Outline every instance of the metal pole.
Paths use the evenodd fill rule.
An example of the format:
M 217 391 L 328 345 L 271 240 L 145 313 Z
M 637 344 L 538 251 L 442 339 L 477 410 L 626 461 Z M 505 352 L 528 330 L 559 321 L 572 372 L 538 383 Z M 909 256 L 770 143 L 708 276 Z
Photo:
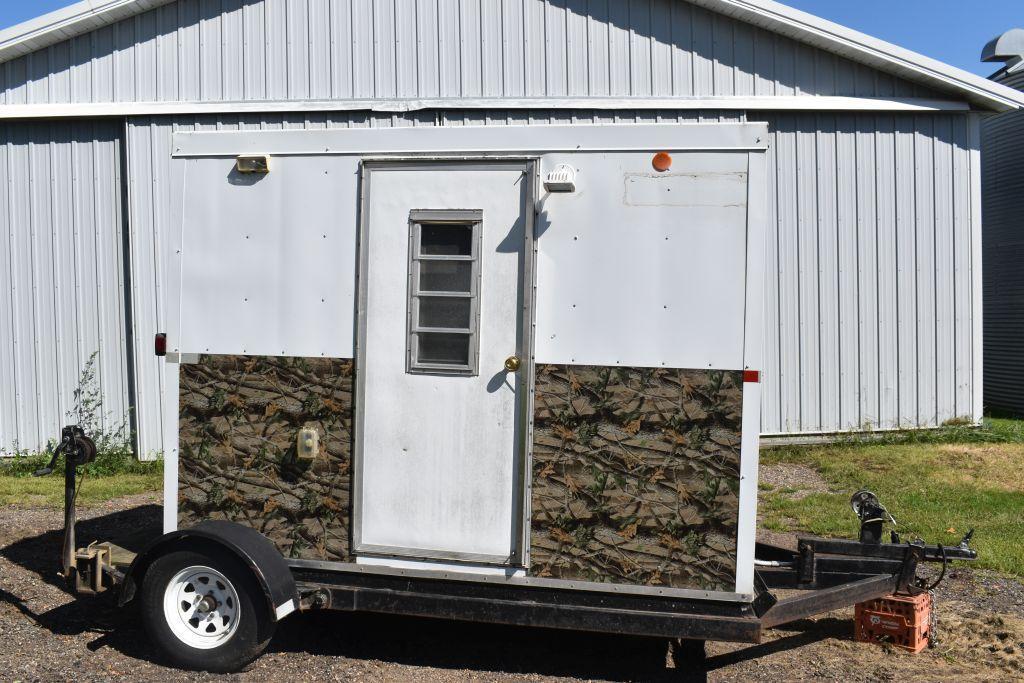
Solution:
M 76 565 L 74 556 L 76 547 L 75 529 L 76 521 L 75 499 L 76 479 L 76 473 L 75 458 L 71 452 L 65 452 L 65 470 L 64 477 L 65 485 L 64 508 L 64 524 L 63 565 L 63 575 L 66 580 L 72 579 L 72 568 Z

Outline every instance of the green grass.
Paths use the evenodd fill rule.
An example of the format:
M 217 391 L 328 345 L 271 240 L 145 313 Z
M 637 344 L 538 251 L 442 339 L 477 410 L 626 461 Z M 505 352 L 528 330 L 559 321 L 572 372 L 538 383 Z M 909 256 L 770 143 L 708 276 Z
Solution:
M 162 472 L 162 461 L 143 462 L 136 459 L 128 446 L 103 448 L 99 449 L 95 460 L 84 468 L 80 468 L 79 472 L 84 471 L 89 477 L 106 477 L 125 474 L 144 475 Z M 0 459 L 0 477 L 29 478 L 36 471 L 48 464 L 49 455 L 19 453 L 10 458 Z M 63 477 L 63 456 L 58 460 L 53 477 Z
M 1024 553 L 1020 547 L 1024 537 L 1024 420 L 988 419 L 980 430 L 958 426 L 930 432 L 895 434 L 870 442 L 849 440 L 835 445 L 768 449 L 761 454 L 762 464 L 799 463 L 816 469 L 827 482 L 830 493 L 815 493 L 796 501 L 788 490 L 761 491 L 761 508 L 765 527 L 777 530 L 810 532 L 815 535 L 856 537 L 859 525 L 848 504 L 850 494 L 863 487 L 874 491 L 900 524 L 897 528 L 905 541 L 919 537 L 930 543 L 956 544 L 969 528 L 976 528 L 973 544 L 980 554 L 976 565 L 1024 577 Z
M 77 504 L 86 506 L 99 504 L 119 497 L 160 490 L 163 476 L 158 473 L 151 474 L 120 474 L 103 477 L 86 477 L 84 484 L 80 489 Z M 0 505 L 43 506 L 59 507 L 63 505 L 64 488 L 62 477 L 25 478 L 0 475 Z
M 139 462 L 127 447 L 117 448 L 107 448 L 99 452 L 95 461 L 79 471 L 87 474 L 78 496 L 78 504 L 87 506 L 101 503 L 118 497 L 159 490 L 162 486 L 163 462 Z M 59 460 L 53 474 L 38 478 L 32 476 L 33 472 L 45 466 L 49 459 L 47 455 L 31 454 L 20 454 L 10 459 L 0 460 L 0 505 L 62 506 L 64 493 L 63 468 L 63 459 Z

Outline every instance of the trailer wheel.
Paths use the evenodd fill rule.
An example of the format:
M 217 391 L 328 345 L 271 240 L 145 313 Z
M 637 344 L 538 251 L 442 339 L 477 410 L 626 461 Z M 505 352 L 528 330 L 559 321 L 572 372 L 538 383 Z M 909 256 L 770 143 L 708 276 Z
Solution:
M 263 651 L 273 634 L 274 626 L 253 575 L 235 558 L 214 548 L 200 552 L 180 550 L 167 553 L 155 559 L 144 576 L 140 598 L 142 618 L 149 636 L 162 655 L 174 665 L 182 668 L 222 673 L 238 671 L 253 660 Z

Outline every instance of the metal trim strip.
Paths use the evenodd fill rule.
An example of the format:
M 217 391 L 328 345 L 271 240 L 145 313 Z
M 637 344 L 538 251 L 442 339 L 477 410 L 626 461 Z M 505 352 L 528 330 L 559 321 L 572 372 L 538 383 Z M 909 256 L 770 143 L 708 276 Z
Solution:
M 923 98 L 819 96 L 751 96 L 635 98 L 532 98 L 518 99 L 486 98 L 386 100 L 382 99 L 274 101 L 170 102 L 136 102 L 0 105 L 0 119 L 100 118 L 141 116 L 296 113 L 315 112 L 362 112 L 401 113 L 432 110 L 462 111 L 469 110 L 583 110 L 598 111 L 635 110 L 837 111 L 922 112 L 969 111 L 972 105 L 964 101 Z
M 768 123 L 759 123 L 623 124 L 527 126 L 479 126 L 412 128 L 181 132 L 174 134 L 172 152 L 173 157 L 233 157 L 244 154 L 262 154 L 282 156 L 323 155 L 404 155 L 425 153 L 481 156 L 516 153 L 533 156 L 538 153 L 567 152 L 637 151 L 642 150 L 760 151 L 768 149 Z
M 288 563 L 290 567 L 348 573 L 372 574 L 392 576 L 405 576 L 430 579 L 476 583 L 489 583 L 564 590 L 704 600 L 739 603 L 750 603 L 754 595 L 716 591 L 616 584 L 530 577 L 521 577 L 461 572 L 398 568 L 350 563 L 313 560 L 301 560 L 289 559 Z

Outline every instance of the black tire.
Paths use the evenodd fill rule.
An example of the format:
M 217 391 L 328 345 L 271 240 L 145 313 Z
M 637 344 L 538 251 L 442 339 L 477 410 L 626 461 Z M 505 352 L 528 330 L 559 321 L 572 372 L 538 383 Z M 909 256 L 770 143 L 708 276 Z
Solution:
M 234 557 L 225 552 L 210 548 L 201 552 L 181 550 L 170 552 L 157 558 L 146 571 L 139 599 L 141 615 L 146 631 L 161 655 L 174 666 L 185 669 L 224 673 L 238 672 L 262 653 L 274 633 L 275 624 L 271 618 L 263 594 L 251 572 Z M 233 633 L 221 644 L 209 649 L 193 647 L 177 636 L 169 624 L 164 608 L 165 591 L 176 575 L 184 569 L 195 566 L 208 567 L 217 571 L 230 581 L 238 598 L 237 624 Z

